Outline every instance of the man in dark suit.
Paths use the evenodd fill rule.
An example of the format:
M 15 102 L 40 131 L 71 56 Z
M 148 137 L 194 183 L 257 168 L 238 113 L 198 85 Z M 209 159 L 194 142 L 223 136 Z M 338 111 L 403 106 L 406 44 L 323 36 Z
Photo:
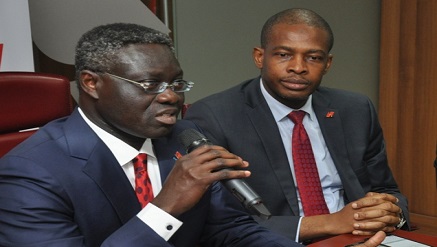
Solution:
M 259 226 L 245 211 L 237 200 L 216 181 L 224 179 L 244 178 L 250 175 L 246 170 L 219 170 L 225 167 L 246 169 L 248 163 L 218 146 L 208 145 L 202 146 L 187 154 L 176 138 L 182 130 L 195 127 L 192 122 L 176 120 L 184 100 L 184 92 L 192 88 L 192 83 L 182 80 L 183 72 L 175 56 L 173 45 L 168 36 L 151 29 L 137 25 L 117 23 L 98 27 L 83 35 L 76 48 L 76 77 L 80 93 L 79 106 L 70 116 L 47 124 L 34 135 L 0 159 L 0 246 L 166 246 L 182 246 L 193 247 L 200 243 L 205 246 L 300 246 L 299 244 Z M 142 175 L 134 175 L 135 158 L 138 153 L 146 153 L 147 157 L 143 163 L 148 171 Z M 142 197 L 137 199 L 136 192 L 141 193 L 138 180 L 146 174 L 150 177 L 145 185 L 149 189 L 146 200 Z M 143 209 L 138 200 L 146 203 L 151 200 Z
M 264 25 L 261 35 L 261 46 L 253 49 L 253 56 L 256 66 L 261 70 L 261 76 L 244 82 L 234 87 L 196 102 L 188 110 L 185 118 L 193 121 L 201 128 L 212 143 L 222 146 L 248 161 L 251 175 L 247 180 L 254 190 L 258 192 L 273 216 L 270 220 L 260 222 L 266 226 L 300 241 L 337 234 L 350 233 L 358 235 L 371 235 L 380 230 L 391 232 L 400 227 L 408 218 L 407 200 L 400 192 L 387 163 L 386 151 L 382 132 L 375 109 L 367 97 L 354 93 L 319 86 L 324 74 L 328 72 L 332 62 L 330 51 L 333 45 L 333 34 L 327 22 L 321 17 L 312 11 L 304 9 L 289 9 L 272 16 Z M 329 211 L 323 214 L 307 216 L 302 207 L 301 195 L 296 182 L 295 163 L 292 153 L 292 131 L 295 123 L 287 117 L 292 111 L 304 111 L 303 124 L 310 139 L 315 161 L 324 198 Z

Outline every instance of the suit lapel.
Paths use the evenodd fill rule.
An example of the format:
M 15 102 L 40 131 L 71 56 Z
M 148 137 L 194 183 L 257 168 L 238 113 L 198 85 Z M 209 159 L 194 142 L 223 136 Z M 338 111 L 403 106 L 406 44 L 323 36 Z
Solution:
M 179 120 L 172 130 L 170 134 L 165 137 L 153 140 L 153 147 L 159 163 L 161 178 L 163 184 L 178 158 L 176 153 L 178 153 L 185 156 L 186 152 L 181 144 L 179 143 L 178 138 L 179 134 L 184 130 L 188 128 L 196 129 L 196 126 L 191 122 L 184 120 Z
M 83 170 L 101 189 L 101 190 L 106 196 L 114 208 L 123 224 L 125 223 L 133 217 L 139 212 L 141 208 L 133 189 L 120 165 L 118 163 L 113 155 L 104 144 L 98 144 L 89 158 L 87 163 Z
M 287 156 L 285 152 L 280 134 L 277 125 L 271 112 L 261 92 L 259 84 L 259 78 L 251 82 L 245 96 L 248 104 L 247 113 L 250 120 L 254 128 L 262 141 L 264 150 L 270 165 L 276 176 L 276 177 L 280 184 L 284 194 L 294 215 L 299 215 L 299 207 L 297 201 L 298 201 L 295 187 Z
M 70 151 L 70 155 L 76 158 L 84 160 L 85 164 L 82 171 L 91 178 L 106 196 L 108 200 L 114 208 L 121 222 L 125 223 L 133 217 L 141 209 L 133 189 L 124 172 L 113 155 L 107 147 L 88 126 L 76 110 L 69 119 L 65 129 L 66 136 Z
M 159 163 L 160 172 L 161 176 L 162 183 L 164 184 L 165 180 L 172 169 L 174 165 L 177 158 L 176 156 L 176 152 L 178 152 L 182 155 L 186 154 L 185 153 L 182 149 L 177 149 L 178 147 L 174 144 L 177 143 L 175 140 L 172 141 L 167 138 L 161 138 L 159 139 L 154 139 L 153 142 L 154 149 Z
M 351 199 L 363 194 L 362 187 L 351 167 L 346 141 L 341 120 L 342 118 L 341 112 L 335 108 L 330 108 L 330 101 L 318 91 L 313 93 L 313 107 L 318 121 L 328 149 L 341 178 L 346 197 Z

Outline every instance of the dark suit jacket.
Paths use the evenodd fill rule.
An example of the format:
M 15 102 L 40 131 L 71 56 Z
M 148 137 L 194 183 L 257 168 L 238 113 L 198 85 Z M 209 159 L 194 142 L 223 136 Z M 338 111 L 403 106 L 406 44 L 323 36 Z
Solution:
M 184 224 L 167 243 L 135 215 L 141 210 L 132 187 L 120 166 L 108 148 L 87 125 L 76 110 L 70 117 L 55 121 L 47 125 L 0 160 L 0 246 L 116 246 L 185 246 L 193 247 L 203 238 L 206 246 L 295 246 L 289 240 L 278 235 L 271 234 L 257 224 L 244 210 L 238 201 L 218 183 L 214 184 L 195 207 L 179 217 Z M 159 162 L 163 182 L 175 163 L 174 156 L 176 151 L 185 153 L 176 140 L 178 135 L 183 129 L 196 127 L 190 122 L 181 120 L 177 123 L 169 137 L 152 140 Z
M 269 108 L 261 92 L 259 84 L 260 80 L 256 78 L 220 93 L 205 98 L 191 105 L 184 118 L 194 121 L 214 144 L 221 145 L 250 163 L 249 168 L 253 174 L 246 180 L 261 197 L 273 216 L 270 220 L 261 222 L 267 226 L 290 237 L 295 237 L 299 216 L 299 211 L 296 191 L 292 175 L 277 125 Z M 330 153 L 338 171 L 344 188 L 346 203 L 356 200 L 364 196 L 369 191 L 390 193 L 399 198 L 401 207 L 408 220 L 407 200 L 400 192 L 388 165 L 382 131 L 374 108 L 370 100 L 366 97 L 355 93 L 321 87 L 313 93 L 313 106 L 323 135 Z M 326 117 L 327 112 L 334 112 L 333 118 Z

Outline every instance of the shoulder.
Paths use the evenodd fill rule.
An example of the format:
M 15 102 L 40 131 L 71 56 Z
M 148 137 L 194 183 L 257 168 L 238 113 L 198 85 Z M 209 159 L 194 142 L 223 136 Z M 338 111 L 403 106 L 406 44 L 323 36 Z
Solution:
M 378 123 L 378 116 L 377 111 L 374 105 L 368 96 L 360 93 L 339 89 L 328 88 L 324 87 L 320 87 L 313 95 L 313 106 L 316 111 L 324 111 L 327 109 L 338 111 L 343 117 L 344 122 L 346 119 L 350 120 L 354 123 L 358 122 L 363 123 L 370 121 L 374 123 Z
M 247 80 L 237 85 L 222 91 L 205 97 L 193 103 L 188 110 L 186 115 L 188 119 L 194 114 L 201 113 L 202 115 L 209 114 L 216 114 L 222 115 L 233 114 L 240 111 L 248 103 L 250 98 L 260 98 L 257 96 L 255 97 L 257 89 L 259 91 L 259 78 Z
M 173 133 L 178 134 L 187 129 L 194 128 L 194 129 L 198 129 L 196 125 L 191 121 L 183 119 L 180 120 L 179 119 L 173 127 L 172 132 Z
M 160 138 L 155 139 L 155 144 L 159 142 L 163 141 L 168 144 L 171 143 L 178 143 L 178 138 L 180 134 L 184 131 L 188 129 L 194 129 L 198 131 L 200 131 L 199 127 L 193 122 L 188 120 L 182 119 L 176 122 L 171 131 L 167 136 Z
M 368 98 L 367 96 L 361 93 L 342 89 L 326 87 L 321 86 L 315 91 L 323 95 L 332 97 L 351 98 Z
M 346 105 L 365 105 L 369 106 L 370 104 L 373 108 L 373 104 L 369 97 L 361 93 L 340 89 L 325 87 L 319 87 L 313 94 L 314 100 L 318 101 L 319 100 L 326 100 L 330 102 L 333 106 Z
M 37 131 L 10 151 L 7 155 L 11 154 L 13 155 L 26 156 L 30 156 L 33 154 L 37 154 L 43 150 L 49 149 L 57 145 L 50 145 L 53 144 L 57 144 L 62 137 L 64 133 L 63 132 L 63 124 L 66 118 L 55 120 L 42 127 Z
M 254 87 L 255 87 L 257 83 L 255 82 L 259 82 L 259 78 L 253 78 L 255 79 L 250 79 L 242 82 L 234 86 L 216 93 L 214 93 L 199 100 L 194 103 L 194 104 L 199 103 L 208 103 L 223 102 L 225 103 L 230 101 L 241 100 L 243 95 L 245 94 Z

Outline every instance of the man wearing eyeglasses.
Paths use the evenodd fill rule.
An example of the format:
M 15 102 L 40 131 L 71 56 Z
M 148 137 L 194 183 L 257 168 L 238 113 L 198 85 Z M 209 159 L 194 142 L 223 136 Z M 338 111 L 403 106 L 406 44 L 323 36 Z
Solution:
M 243 178 L 249 176 L 249 172 L 241 170 L 219 170 L 225 167 L 246 169 L 248 163 L 218 146 L 206 145 L 187 154 L 176 138 L 182 130 L 195 127 L 192 122 L 176 120 L 184 100 L 184 92 L 189 91 L 194 83 L 183 80 L 183 72 L 174 54 L 173 45 L 168 36 L 148 28 L 132 24 L 117 24 L 99 26 L 83 35 L 76 48 L 76 76 L 80 94 L 78 108 L 68 117 L 51 122 L 0 160 L 0 246 L 75 246 L 196 246 L 200 244 L 207 246 L 301 246 L 296 243 L 259 226 L 244 210 L 238 201 L 216 181 L 224 179 Z

